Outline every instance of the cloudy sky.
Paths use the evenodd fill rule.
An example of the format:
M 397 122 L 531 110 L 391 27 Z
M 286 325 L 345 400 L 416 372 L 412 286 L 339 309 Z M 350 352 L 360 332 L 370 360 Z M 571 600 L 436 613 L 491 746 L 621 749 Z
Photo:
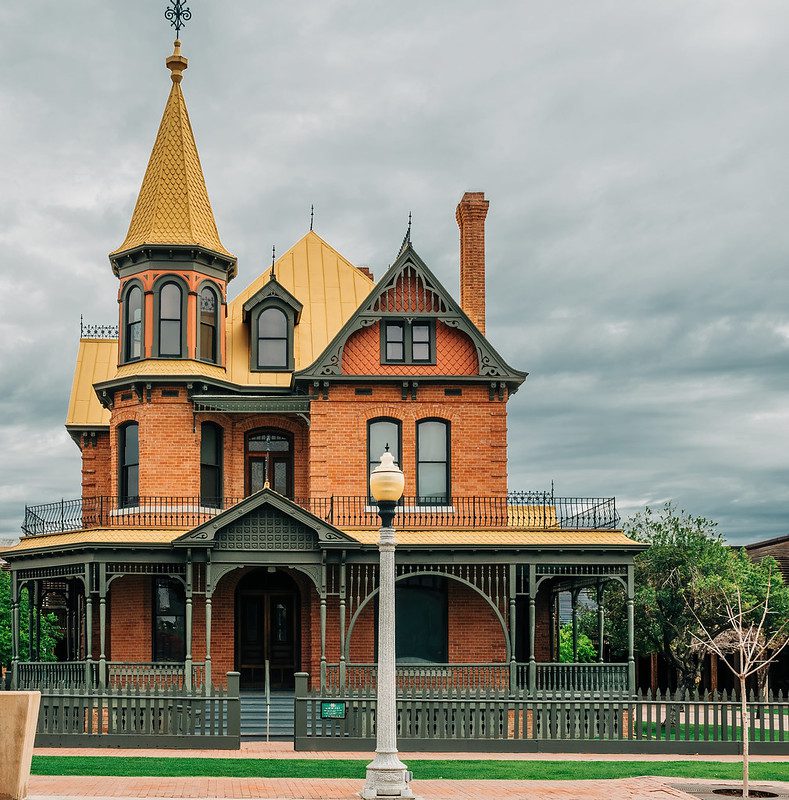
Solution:
M 190 64 L 183 83 L 220 232 L 239 260 L 238 292 L 267 264 L 272 242 L 282 252 L 306 231 L 311 203 L 316 206 L 316 230 L 355 263 L 371 265 L 378 276 L 395 257 L 411 209 L 415 247 L 452 292 L 458 292 L 458 246 L 454 207 L 464 190 L 484 190 L 488 197 L 488 334 L 501 353 L 531 377 L 510 403 L 510 487 L 549 488 L 566 495 L 616 495 L 623 514 L 670 499 L 694 513 L 713 517 L 732 543 L 789 533 L 789 4 L 756 0 L 503 1 L 287 2 L 192 0 L 193 19 L 182 37 Z M 172 46 L 162 0 L 30 2 L 0 4 L 0 281 L 0 536 L 17 532 L 24 504 L 79 495 L 79 454 L 63 427 L 82 313 L 91 322 L 115 322 L 117 284 L 105 255 L 123 240 L 169 87 L 164 61 Z

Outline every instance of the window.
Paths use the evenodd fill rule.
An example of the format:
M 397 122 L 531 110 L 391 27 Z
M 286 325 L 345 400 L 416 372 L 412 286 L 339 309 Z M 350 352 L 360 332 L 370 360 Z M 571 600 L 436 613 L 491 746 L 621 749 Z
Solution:
M 381 359 L 382 363 L 435 364 L 435 325 L 433 320 L 419 320 L 413 321 L 398 320 L 382 322 Z
M 424 575 L 404 579 L 395 583 L 396 643 L 395 649 L 397 662 L 403 664 L 448 663 L 448 586 L 446 578 L 430 575 Z M 376 610 L 375 638 L 377 651 L 377 623 L 378 615 Z
M 124 313 L 125 318 L 124 339 L 124 348 L 123 361 L 129 361 L 141 358 L 142 354 L 142 321 L 143 299 L 142 291 L 139 286 L 133 285 L 126 294 Z
M 122 425 L 118 430 L 119 460 L 119 503 L 122 507 L 137 505 L 139 501 L 139 444 L 138 423 L 130 422 Z
M 257 328 L 257 368 L 270 369 L 280 368 L 287 369 L 289 365 L 288 328 L 288 320 L 286 315 L 280 308 L 270 307 L 263 310 L 258 317 Z
M 154 662 L 182 662 L 185 658 L 185 608 L 184 589 L 182 583 L 174 579 L 163 577 L 154 577 L 153 619 L 153 651 L 152 656 Z
M 162 285 L 159 294 L 159 340 L 158 352 L 160 356 L 171 357 L 178 357 L 182 355 L 182 291 L 180 286 L 172 281 Z
M 417 423 L 417 501 L 421 504 L 449 504 L 450 466 L 450 436 L 449 423 L 443 420 L 424 420 Z
M 388 445 L 395 461 L 399 466 L 400 460 L 401 425 L 398 420 L 383 418 L 368 421 L 368 479 L 374 468 L 379 465 L 381 456 Z M 370 500 L 372 503 L 374 499 L 370 494 Z
M 405 327 L 403 323 L 386 323 L 385 328 L 385 334 L 386 338 L 385 345 L 385 360 L 388 362 L 403 362 L 405 359 L 405 342 L 404 337 Z
M 219 358 L 218 325 L 218 314 L 219 304 L 216 292 L 210 287 L 206 286 L 201 291 L 199 297 L 200 306 L 199 319 L 199 359 L 213 363 L 218 363 Z
M 201 425 L 200 472 L 200 487 L 201 505 L 206 506 L 221 507 L 223 494 L 222 479 L 223 437 L 223 429 L 217 424 L 208 422 Z

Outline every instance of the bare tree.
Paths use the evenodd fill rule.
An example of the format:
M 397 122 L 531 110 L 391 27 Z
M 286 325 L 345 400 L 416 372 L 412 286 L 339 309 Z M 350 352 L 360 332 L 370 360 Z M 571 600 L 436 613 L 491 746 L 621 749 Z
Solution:
M 690 632 L 696 647 L 715 654 L 737 678 L 739 683 L 743 757 L 743 797 L 749 797 L 749 752 L 750 722 L 747 710 L 746 682 L 749 677 L 757 673 L 764 674 L 769 666 L 789 643 L 789 619 L 779 620 L 776 626 L 770 617 L 776 613 L 770 606 L 772 574 L 771 568 L 767 576 L 766 590 L 763 599 L 749 606 L 743 606 L 742 590 L 739 585 L 735 586 L 733 594 L 722 589 L 725 612 L 725 630 L 716 634 L 711 633 L 691 607 L 690 609 L 699 624 L 700 635 Z

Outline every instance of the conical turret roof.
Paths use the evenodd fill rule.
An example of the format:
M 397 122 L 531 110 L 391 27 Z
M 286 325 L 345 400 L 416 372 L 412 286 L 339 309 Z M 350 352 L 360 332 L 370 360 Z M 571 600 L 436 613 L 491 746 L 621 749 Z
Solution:
M 222 245 L 210 203 L 203 173 L 181 85 L 182 75 L 187 66 L 187 59 L 180 54 L 180 42 L 176 41 L 174 53 L 167 59 L 167 66 L 171 71 L 173 84 L 171 89 L 125 240 L 110 256 L 111 257 L 143 245 L 193 245 L 202 247 L 234 260 L 234 256 Z

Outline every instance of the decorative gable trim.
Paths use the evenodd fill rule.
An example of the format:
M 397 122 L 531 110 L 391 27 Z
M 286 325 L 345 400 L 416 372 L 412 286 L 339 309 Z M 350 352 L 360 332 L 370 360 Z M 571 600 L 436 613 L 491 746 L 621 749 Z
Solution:
M 357 542 L 342 531 L 317 517 L 271 489 L 263 489 L 176 539 L 172 544 L 176 547 L 190 547 L 198 545 L 214 547 L 217 535 L 238 520 L 264 507 L 269 507 L 312 530 L 317 534 L 319 546 L 338 546 L 347 547 L 359 546 Z
M 293 311 L 295 318 L 295 323 L 298 324 L 301 314 L 303 308 L 303 304 L 277 281 L 276 277 L 272 275 L 267 283 L 247 300 L 243 305 L 243 312 L 244 320 L 248 319 L 249 315 L 260 306 L 270 300 L 277 300 L 289 307 Z
M 314 380 L 341 377 L 343 352 L 348 338 L 355 332 L 388 317 L 409 318 L 413 317 L 438 319 L 450 327 L 461 330 L 471 338 L 477 350 L 480 377 L 506 382 L 512 392 L 525 380 L 527 373 L 516 370 L 509 366 L 463 311 L 422 260 L 408 240 L 404 245 L 398 257 L 355 313 L 342 328 L 315 362 L 308 368 L 295 374 L 295 378 Z

